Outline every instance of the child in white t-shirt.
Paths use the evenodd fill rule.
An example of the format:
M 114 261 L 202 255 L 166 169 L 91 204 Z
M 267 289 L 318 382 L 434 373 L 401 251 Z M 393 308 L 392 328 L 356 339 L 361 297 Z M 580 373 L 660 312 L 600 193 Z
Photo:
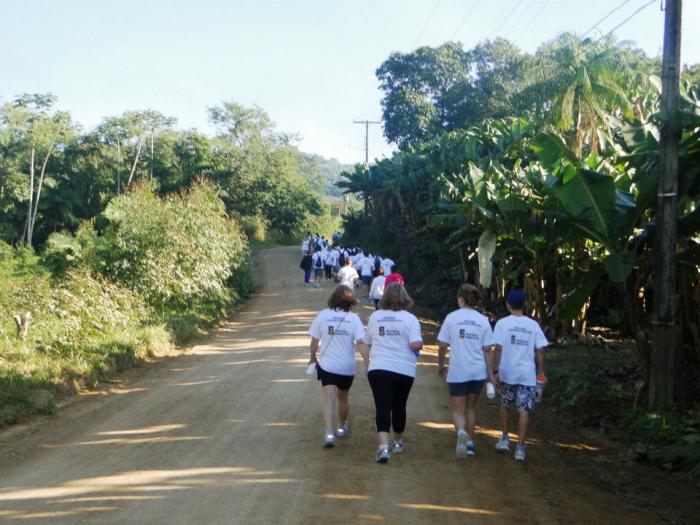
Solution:
M 501 404 L 500 415 L 502 435 L 496 445 L 497 450 L 507 452 L 510 447 L 508 431 L 510 409 L 514 404 L 519 414 L 518 423 L 518 442 L 515 452 L 515 460 L 525 461 L 525 440 L 530 412 L 534 410 L 537 378 L 544 380 L 544 348 L 549 344 L 537 321 L 524 315 L 525 296 L 523 292 L 514 290 L 509 293 L 506 299 L 506 305 L 511 315 L 500 320 L 496 324 L 494 332 L 495 349 L 494 366 L 494 375 L 501 390 Z
M 450 404 L 457 438 L 456 453 L 458 457 L 474 456 L 475 452 L 473 440 L 475 430 L 476 404 L 486 378 L 495 383 L 492 371 L 492 358 L 493 332 L 488 319 L 473 308 L 481 302 L 481 294 L 475 286 L 465 283 L 459 289 L 457 295 L 458 310 L 453 311 L 445 318 L 437 338 L 439 343 L 438 362 L 438 372 L 441 378 L 447 381 L 450 397 Z M 445 369 L 445 359 L 448 346 L 450 347 L 449 370 Z
M 384 293 L 385 283 L 385 278 L 383 274 L 383 270 L 380 266 L 376 271 L 376 276 L 372 281 L 369 295 L 371 300 L 373 300 L 375 305 L 375 310 L 378 309 L 379 302 L 382 298 Z

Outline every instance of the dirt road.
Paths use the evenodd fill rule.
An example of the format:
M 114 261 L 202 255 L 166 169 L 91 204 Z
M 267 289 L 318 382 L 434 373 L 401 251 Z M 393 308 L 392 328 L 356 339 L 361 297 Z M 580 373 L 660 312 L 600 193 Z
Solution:
M 480 410 L 481 433 L 476 437 L 477 457 L 456 460 L 445 387 L 437 379 L 434 348 L 424 353 L 409 403 L 405 453 L 385 465 L 374 464 L 375 440 L 371 394 L 363 373 L 357 376 L 351 394 L 351 437 L 331 450 L 324 449 L 319 384 L 305 377 L 308 342 L 306 332 L 315 313 L 324 305 L 332 285 L 316 290 L 302 287 L 297 248 L 281 248 L 266 251 L 259 262 L 263 292 L 207 343 L 145 372 L 130 374 L 107 394 L 74 404 L 55 417 L 0 435 L 0 522 L 133 524 L 400 523 L 654 523 L 657 519 L 644 509 L 621 505 L 615 495 L 583 478 L 565 463 L 557 463 L 557 449 L 585 448 L 588 444 L 544 441 L 535 423 L 527 463 L 521 464 L 492 450 L 496 434 L 496 407 L 482 403 Z M 365 319 L 372 311 L 365 305 L 360 312 Z

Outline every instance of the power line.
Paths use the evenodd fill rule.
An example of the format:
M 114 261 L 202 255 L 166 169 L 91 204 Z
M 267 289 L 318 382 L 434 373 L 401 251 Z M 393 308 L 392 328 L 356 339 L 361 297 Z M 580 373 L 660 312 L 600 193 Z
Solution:
M 609 36 L 615 31 L 624 25 L 628 22 L 640 12 L 648 7 L 658 0 L 649 0 L 648 2 L 639 8 L 635 11 L 629 16 L 609 31 L 604 35 L 599 38 L 595 43 L 597 43 Z
M 529 20 L 527 24 L 524 25 L 523 29 L 513 41 L 517 43 L 524 34 L 536 20 L 545 10 L 550 2 L 550 0 L 546 0 L 546 1 L 542 6 L 540 10 Z
M 629 0 L 625 0 L 610 11 L 602 18 L 581 35 L 582 40 L 583 37 L 592 31 L 613 14 L 626 4 L 629 3 Z
M 511 9 L 501 21 L 500 24 L 502 26 L 504 26 L 511 16 L 519 7 L 522 4 L 523 0 L 518 0 L 518 1 L 514 8 Z M 499 25 L 498 20 L 498 18 L 497 18 L 492 26 L 492 31 L 495 31 Z
M 457 28 L 452 35 L 449 40 L 453 40 L 470 17 L 473 12 L 478 4 L 478 0 L 474 0 L 474 5 L 473 3 L 472 7 L 467 13 L 460 23 Z
M 506 40 L 510 34 L 513 30 L 517 26 L 519 21 L 529 12 L 533 5 L 531 2 L 530 4 L 526 5 L 524 10 L 522 14 L 515 18 L 515 19 L 509 28 L 506 32 L 504 36 Z
M 441 0 L 437 0 L 437 1 L 432 11 L 426 21 L 423 27 L 415 41 L 413 47 L 415 48 L 423 35 L 433 17 L 439 6 L 441 2 Z

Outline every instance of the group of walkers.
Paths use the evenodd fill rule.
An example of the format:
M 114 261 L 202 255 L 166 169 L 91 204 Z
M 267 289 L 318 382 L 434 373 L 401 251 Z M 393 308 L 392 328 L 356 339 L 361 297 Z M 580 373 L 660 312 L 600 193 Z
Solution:
M 327 307 L 316 316 L 310 328 L 310 364 L 315 363 L 317 378 L 321 381 L 323 398 L 324 444 L 329 449 L 348 435 L 349 393 L 356 371 L 355 352 L 361 354 L 374 399 L 378 448 L 375 459 L 379 463 L 388 463 L 392 454 L 399 454 L 405 451 L 403 436 L 406 426 L 406 405 L 416 374 L 417 363 L 423 344 L 419 320 L 408 311 L 414 304 L 401 281 L 387 284 L 365 329 L 359 317 L 352 309 L 358 302 L 352 288 L 343 284 L 336 287 L 328 300 Z M 534 411 L 537 380 L 544 381 L 543 351 L 548 343 L 538 323 L 524 314 L 525 297 L 522 291 L 514 290 L 507 295 L 506 302 L 510 315 L 499 320 L 493 330 L 488 319 L 476 310 L 481 298 L 479 290 L 471 284 L 463 284 L 457 292 L 456 300 L 459 308 L 446 317 L 439 332 L 438 375 L 447 382 L 456 437 L 456 456 L 463 457 L 475 455 L 474 437 L 476 424 L 475 407 L 485 382 L 488 390 L 499 388 L 501 398 L 500 419 L 502 435 L 495 445 L 496 451 L 510 451 L 509 415 L 514 406 L 518 413 L 518 439 L 514 454 L 515 460 L 524 461 L 526 457 L 525 440 L 530 412 Z M 449 366 L 445 363 L 449 349 Z
M 309 234 L 302 243 L 302 258 L 299 266 L 304 272 L 304 286 L 309 287 L 313 278 L 313 288 L 319 288 L 322 280 L 331 281 L 346 286 L 354 291 L 356 286 L 361 286 L 366 299 L 374 302 L 376 309 L 383 296 L 385 287 L 394 282 L 404 285 L 404 279 L 397 271 L 394 261 L 369 252 L 358 247 L 350 247 L 337 244 L 340 238 L 335 232 L 333 236 L 337 243 L 331 244 L 322 236 Z

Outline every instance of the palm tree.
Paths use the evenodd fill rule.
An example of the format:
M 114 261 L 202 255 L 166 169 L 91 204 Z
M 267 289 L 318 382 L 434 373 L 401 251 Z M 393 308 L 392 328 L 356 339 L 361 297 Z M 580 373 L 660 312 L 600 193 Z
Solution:
M 536 111 L 544 116 L 545 120 L 565 135 L 570 146 L 580 157 L 586 144 L 590 152 L 598 152 L 610 136 L 609 114 L 615 110 L 628 111 L 630 105 L 623 87 L 628 84 L 632 76 L 628 63 L 631 53 L 628 49 L 616 45 L 610 38 L 594 41 L 580 38 L 572 33 L 564 33 L 557 39 L 539 49 L 527 69 L 521 95 L 526 103 L 535 106 Z

